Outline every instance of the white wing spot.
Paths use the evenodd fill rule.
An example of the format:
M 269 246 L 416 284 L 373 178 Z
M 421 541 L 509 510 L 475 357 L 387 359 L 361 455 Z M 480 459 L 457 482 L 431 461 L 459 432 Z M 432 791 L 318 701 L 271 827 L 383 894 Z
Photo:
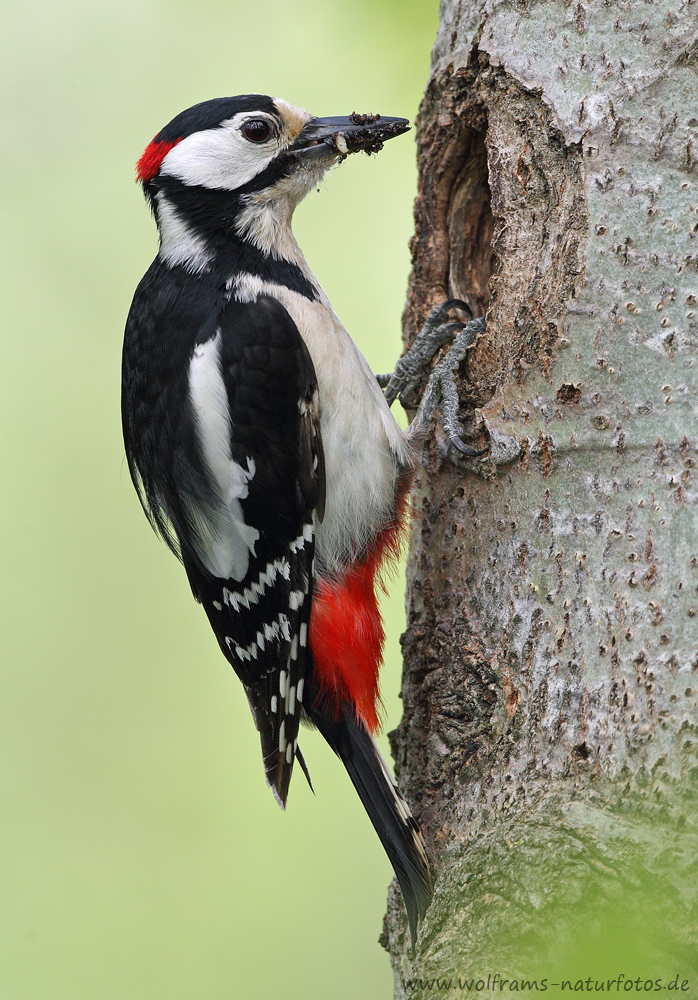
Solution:
M 285 698 L 286 690 L 286 673 L 283 669 L 279 674 L 279 692 L 281 698 Z
M 299 640 L 302 647 L 306 647 L 307 637 L 307 623 L 302 623 L 300 627 L 299 634 Z
M 235 593 L 224 587 L 223 593 L 224 601 L 238 611 L 241 604 L 249 609 L 251 604 L 256 604 L 267 588 L 280 576 L 285 579 L 290 579 L 290 562 L 284 557 L 266 565 L 265 571 L 261 571 L 257 580 L 251 582 L 249 587 L 241 593 Z
M 298 681 L 297 690 L 297 699 L 299 704 L 302 703 L 304 683 L 304 679 L 302 678 Z
M 244 659 L 257 658 L 258 653 L 258 649 L 265 650 L 267 641 L 278 640 L 280 635 L 285 639 L 290 640 L 290 631 L 288 619 L 285 614 L 280 613 L 277 619 L 270 625 L 266 623 L 263 627 L 263 631 L 258 632 L 253 642 L 246 648 L 235 646 L 235 651 L 237 655 Z M 225 639 L 230 650 L 233 640 Z
M 297 659 L 298 651 L 298 639 L 297 635 L 294 635 L 292 640 L 291 647 L 290 655 L 291 659 L 295 661 Z
M 290 543 L 289 547 L 292 552 L 296 552 L 303 548 L 307 542 L 312 542 L 314 535 L 314 529 L 312 524 L 308 524 L 303 526 L 301 534 L 292 542 Z
M 291 763 L 293 756 L 293 748 L 292 744 L 288 744 L 286 751 L 286 761 L 289 765 Z
M 222 605 L 220 602 L 214 601 L 212 603 L 214 608 L 219 611 L 223 610 L 222 609 Z
M 288 714 L 293 715 L 295 710 L 296 689 L 294 685 L 290 689 L 288 703 L 288 708 L 287 710 Z
M 257 658 L 257 649 L 254 643 L 247 648 L 239 647 L 231 637 L 226 637 L 225 640 L 227 646 L 230 652 L 234 651 L 236 656 L 241 659 L 247 661 Z
M 272 695 L 270 702 L 270 707 L 271 713 L 275 715 L 277 711 L 277 695 Z
M 303 591 L 291 591 L 289 595 L 289 606 L 291 610 L 298 610 L 303 604 L 305 595 Z
M 239 611 L 239 605 L 237 595 L 233 592 L 224 587 L 223 594 L 224 602 L 234 609 L 235 611 Z
M 279 752 L 284 753 L 286 748 L 285 727 L 285 721 L 282 721 L 279 732 Z

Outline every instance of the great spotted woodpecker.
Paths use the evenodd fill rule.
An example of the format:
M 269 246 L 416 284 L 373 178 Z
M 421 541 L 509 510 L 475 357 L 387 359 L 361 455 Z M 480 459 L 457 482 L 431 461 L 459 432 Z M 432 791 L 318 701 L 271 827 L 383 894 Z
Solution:
M 316 726 L 343 762 L 394 867 L 406 905 L 413 940 L 432 893 L 429 868 L 420 831 L 373 741 L 378 722 L 378 672 L 385 640 L 375 592 L 381 569 L 400 547 L 415 457 L 411 445 L 393 418 L 376 378 L 335 314 L 290 230 L 293 210 L 329 168 L 356 150 L 374 151 L 410 127 L 404 119 L 354 115 L 344 118 L 317 118 L 282 100 L 251 95 L 205 101 L 177 115 L 147 146 L 136 169 L 159 229 L 160 251 L 136 290 L 126 326 L 123 360 L 122 414 L 127 460 L 138 494 L 152 525 L 182 560 L 195 598 L 202 603 L 222 651 L 243 684 L 260 737 L 267 782 L 284 808 L 295 758 L 310 780 L 297 740 L 301 720 Z M 431 338 L 442 344 L 449 304 L 431 315 Z M 391 402 L 406 383 L 398 371 L 386 389 Z

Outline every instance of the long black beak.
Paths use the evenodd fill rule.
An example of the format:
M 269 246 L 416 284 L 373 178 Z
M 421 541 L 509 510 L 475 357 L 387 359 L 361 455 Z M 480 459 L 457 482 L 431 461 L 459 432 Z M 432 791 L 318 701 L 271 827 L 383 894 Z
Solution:
M 391 118 L 378 115 L 361 115 L 355 113 L 347 117 L 314 118 L 305 126 L 301 135 L 292 148 L 294 152 L 326 146 L 343 156 L 357 151 L 376 152 L 380 150 L 384 142 L 409 130 L 410 126 L 408 120 L 400 118 Z

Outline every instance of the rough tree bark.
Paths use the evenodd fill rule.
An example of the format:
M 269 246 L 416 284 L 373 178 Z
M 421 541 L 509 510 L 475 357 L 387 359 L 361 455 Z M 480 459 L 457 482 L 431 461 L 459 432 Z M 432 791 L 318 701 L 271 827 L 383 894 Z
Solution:
M 399 779 L 425 830 L 438 878 L 435 897 L 412 956 L 399 901 L 391 898 L 383 939 L 393 958 L 397 996 L 434 996 L 434 987 L 414 985 L 415 977 L 483 976 L 526 978 L 549 984 L 612 970 L 680 980 L 698 998 L 698 469 L 698 364 L 698 5 L 690 0 L 443 0 L 431 75 L 418 121 L 419 188 L 404 341 L 410 342 L 430 307 L 455 295 L 487 314 L 487 329 L 460 372 L 463 427 L 472 444 L 491 449 L 483 460 L 463 462 L 448 449 L 438 426 L 424 448 L 408 567 L 408 623 L 404 647 L 404 720 L 392 738 Z

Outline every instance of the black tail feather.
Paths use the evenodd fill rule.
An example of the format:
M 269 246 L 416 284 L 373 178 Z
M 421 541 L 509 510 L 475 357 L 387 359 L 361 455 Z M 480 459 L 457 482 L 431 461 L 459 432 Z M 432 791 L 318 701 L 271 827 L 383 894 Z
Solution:
M 311 792 L 315 795 L 315 792 L 310 773 L 304 757 L 299 747 L 297 747 L 295 756 L 304 774 Z
M 374 740 L 359 724 L 352 709 L 346 705 L 339 721 L 317 711 L 310 711 L 312 721 L 344 764 L 393 867 L 400 885 L 408 916 L 412 942 L 416 942 L 418 924 L 423 918 L 432 896 L 431 876 L 423 842 L 419 829 Z

